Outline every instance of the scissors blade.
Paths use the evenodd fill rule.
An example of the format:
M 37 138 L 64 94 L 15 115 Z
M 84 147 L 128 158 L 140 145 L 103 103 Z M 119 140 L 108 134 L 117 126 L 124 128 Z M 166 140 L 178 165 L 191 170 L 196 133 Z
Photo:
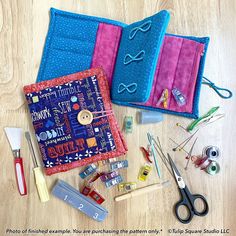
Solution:
M 170 153 L 167 153 L 169 161 L 170 164 L 176 180 L 177 184 L 178 185 L 180 189 L 184 189 L 185 188 L 185 184 L 184 181 L 177 168 L 169 154 Z

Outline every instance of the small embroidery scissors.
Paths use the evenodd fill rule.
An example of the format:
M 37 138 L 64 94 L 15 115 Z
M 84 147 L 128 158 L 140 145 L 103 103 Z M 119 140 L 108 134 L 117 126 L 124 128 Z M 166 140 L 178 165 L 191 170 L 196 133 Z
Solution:
M 185 183 L 178 170 L 169 154 L 168 155 L 169 162 L 171 167 L 182 197 L 182 199 L 176 203 L 174 208 L 177 219 L 182 223 L 186 224 L 190 222 L 192 219 L 194 215 L 200 216 L 204 216 L 208 214 L 209 209 L 207 201 L 204 196 L 203 196 L 199 194 L 191 194 L 188 188 L 185 184 Z M 185 207 L 185 208 L 188 212 L 188 213 L 187 217 L 183 217 L 181 216 L 179 211 L 180 207 Z M 196 206 L 196 200 L 200 201 L 203 203 L 204 207 L 203 209 L 199 211 Z

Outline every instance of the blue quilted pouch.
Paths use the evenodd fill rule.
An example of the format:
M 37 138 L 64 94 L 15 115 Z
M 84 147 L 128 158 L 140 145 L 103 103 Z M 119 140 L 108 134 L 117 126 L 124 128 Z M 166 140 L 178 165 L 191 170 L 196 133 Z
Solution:
M 198 118 L 198 105 L 205 60 L 209 39 L 207 36 L 201 38 L 166 34 L 166 30 L 169 22 L 170 16 L 168 12 L 164 10 L 141 21 L 128 25 L 120 22 L 102 18 L 71 13 L 55 9 L 51 9 L 51 19 L 45 45 L 37 80 L 38 82 L 62 76 L 95 67 L 103 67 L 111 89 L 111 97 L 113 102 L 117 104 L 151 110 L 194 118 Z

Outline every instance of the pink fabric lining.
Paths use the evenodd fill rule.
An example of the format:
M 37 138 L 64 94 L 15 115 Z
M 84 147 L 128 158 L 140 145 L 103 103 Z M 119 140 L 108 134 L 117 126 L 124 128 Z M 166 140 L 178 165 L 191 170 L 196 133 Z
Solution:
M 165 36 L 164 42 L 160 52 L 154 80 L 152 89 L 150 97 L 148 101 L 141 105 L 163 108 L 163 104 L 157 105 L 157 103 L 164 89 L 168 89 L 169 93 L 168 105 L 168 110 L 180 112 L 192 112 L 194 92 L 200 60 L 201 55 L 204 49 L 204 45 L 195 41 L 178 37 L 172 36 Z M 178 106 L 171 92 L 174 87 L 180 90 L 182 94 L 186 97 L 187 101 L 186 105 L 182 106 Z
M 157 103 L 164 89 L 168 89 L 169 93 L 168 106 L 168 110 L 180 112 L 192 112 L 195 87 L 197 76 L 201 55 L 204 49 L 204 45 L 195 41 L 175 36 L 165 36 L 163 44 L 161 48 L 155 74 L 152 89 L 149 100 L 141 105 L 154 107 L 163 108 L 163 104 L 157 105 Z M 100 23 L 98 28 L 95 48 L 91 67 L 102 66 L 106 73 L 110 87 L 111 87 L 113 73 L 117 55 L 122 31 L 121 27 L 105 23 Z M 185 106 L 178 106 L 172 94 L 172 88 L 178 88 L 188 101 Z
M 91 67 L 103 67 L 106 73 L 109 84 L 110 88 L 111 86 L 113 72 L 116 60 L 117 53 L 121 36 L 122 28 L 118 26 L 113 25 L 104 23 L 100 23 L 98 28 L 96 42 Z

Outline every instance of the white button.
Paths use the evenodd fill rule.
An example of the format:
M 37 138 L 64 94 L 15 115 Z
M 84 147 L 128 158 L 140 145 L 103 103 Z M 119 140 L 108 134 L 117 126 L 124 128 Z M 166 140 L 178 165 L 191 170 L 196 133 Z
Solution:
M 90 111 L 86 110 L 81 110 L 78 114 L 77 119 L 80 124 L 85 125 L 91 124 L 93 119 L 93 115 Z

